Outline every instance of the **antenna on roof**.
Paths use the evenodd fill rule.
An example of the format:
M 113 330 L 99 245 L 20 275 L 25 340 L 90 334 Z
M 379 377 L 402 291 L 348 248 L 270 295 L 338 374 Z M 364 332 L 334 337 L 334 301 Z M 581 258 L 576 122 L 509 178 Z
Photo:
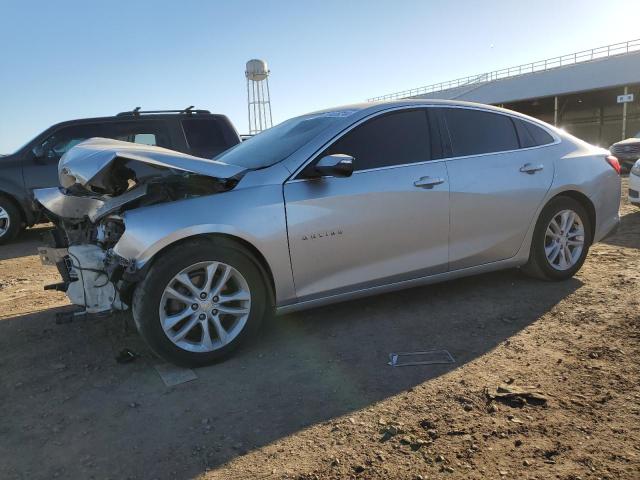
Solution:
M 193 104 L 192 106 L 190 106 L 184 109 L 185 114 L 186 113 L 189 113 L 191 109 L 192 110 L 194 108 Z
M 141 107 L 139 106 L 135 108 L 132 112 L 134 115 L 138 114 L 139 110 L 140 112 Z

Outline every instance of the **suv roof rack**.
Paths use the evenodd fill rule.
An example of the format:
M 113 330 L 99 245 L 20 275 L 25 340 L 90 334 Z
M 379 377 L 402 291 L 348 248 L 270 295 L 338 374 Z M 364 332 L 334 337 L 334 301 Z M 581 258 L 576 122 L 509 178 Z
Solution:
M 142 114 L 156 114 L 175 113 L 188 115 L 197 114 L 209 114 L 212 113 L 208 110 L 194 110 L 194 106 L 190 106 L 184 109 L 180 110 L 162 110 L 142 111 L 139 106 L 131 111 L 127 111 L 118 113 L 117 116 L 139 116 Z

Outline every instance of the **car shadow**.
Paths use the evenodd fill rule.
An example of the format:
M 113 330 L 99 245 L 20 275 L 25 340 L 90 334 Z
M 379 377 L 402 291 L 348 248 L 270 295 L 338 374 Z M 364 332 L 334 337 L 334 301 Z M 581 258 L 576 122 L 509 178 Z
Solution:
M 614 246 L 640 249 L 640 210 L 638 210 L 621 216 L 619 227 L 615 234 L 603 240 L 603 243 Z
M 27 229 L 24 231 L 16 238 L 10 242 L 4 245 L 0 245 L 0 261 L 14 258 L 18 258 L 33 255 L 37 253 L 37 248 L 43 245 L 42 238 L 44 234 L 54 228 L 49 224 L 41 224 Z
M 0 477 L 60 478 L 191 478 L 247 452 L 286 437 L 306 427 L 367 407 L 451 371 L 485 354 L 532 323 L 583 285 L 576 279 L 558 283 L 532 281 L 514 270 L 489 274 L 373 297 L 284 316 L 273 320 L 257 338 L 224 363 L 196 370 L 197 380 L 167 388 L 153 368 L 159 361 L 150 353 L 135 332 L 126 330 L 127 316 L 57 325 L 53 320 L 56 309 L 0 320 L 0 341 L 2 381 L 0 432 Z M 447 349 L 457 361 L 453 364 L 393 368 L 387 365 L 389 352 L 435 349 Z M 113 359 L 124 346 L 141 355 L 136 361 L 120 365 Z

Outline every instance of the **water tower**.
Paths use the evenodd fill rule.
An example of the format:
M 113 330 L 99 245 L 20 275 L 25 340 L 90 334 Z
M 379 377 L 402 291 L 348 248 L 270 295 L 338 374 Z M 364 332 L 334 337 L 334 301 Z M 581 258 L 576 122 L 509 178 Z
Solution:
M 248 109 L 249 127 L 249 134 L 256 134 L 272 126 L 272 118 L 268 78 L 270 72 L 265 61 L 258 59 L 252 59 L 247 62 L 245 74 L 247 81 Z

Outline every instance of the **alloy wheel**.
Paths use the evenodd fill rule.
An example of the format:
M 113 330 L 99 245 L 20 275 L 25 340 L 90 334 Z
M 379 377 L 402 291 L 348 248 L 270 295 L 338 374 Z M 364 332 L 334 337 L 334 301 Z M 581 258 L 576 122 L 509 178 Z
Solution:
M 247 322 L 251 306 L 251 295 L 247 281 L 238 270 L 222 262 L 209 261 L 196 263 L 184 269 L 172 278 L 165 288 L 161 298 L 159 313 L 161 326 L 168 339 L 180 348 L 188 351 L 201 353 L 214 351 L 223 347 L 235 339 L 243 329 Z
M 572 210 L 567 209 L 559 212 L 552 218 L 547 227 L 545 234 L 545 254 L 549 263 L 554 269 L 562 271 L 572 268 L 579 260 L 583 252 L 585 241 L 585 237 L 584 226 L 582 220 L 578 214 Z

